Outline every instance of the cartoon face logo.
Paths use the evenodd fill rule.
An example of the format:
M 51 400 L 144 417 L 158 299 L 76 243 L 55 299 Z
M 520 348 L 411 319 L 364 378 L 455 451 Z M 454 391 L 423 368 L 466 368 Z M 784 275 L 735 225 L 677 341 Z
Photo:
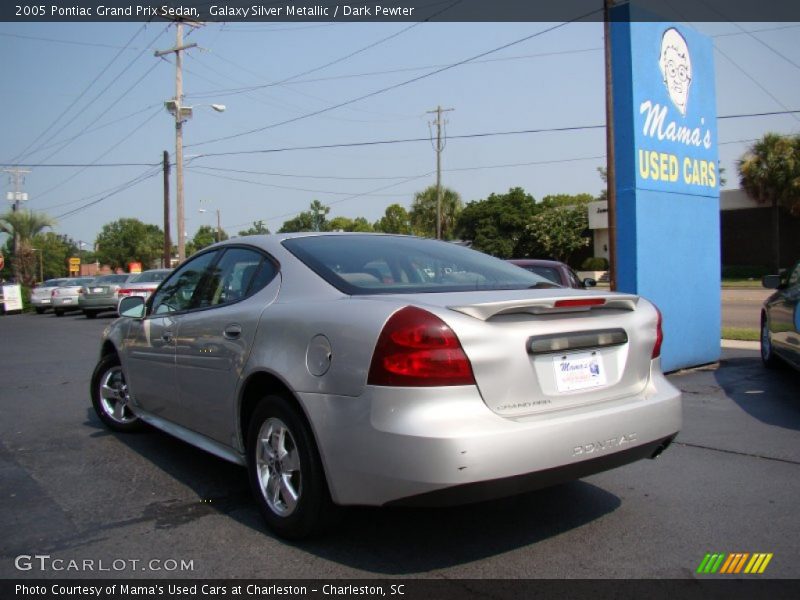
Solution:
M 674 27 L 665 31 L 662 38 L 659 64 L 663 79 L 671 100 L 680 113 L 685 117 L 689 90 L 692 80 L 692 65 L 687 43 L 683 36 Z

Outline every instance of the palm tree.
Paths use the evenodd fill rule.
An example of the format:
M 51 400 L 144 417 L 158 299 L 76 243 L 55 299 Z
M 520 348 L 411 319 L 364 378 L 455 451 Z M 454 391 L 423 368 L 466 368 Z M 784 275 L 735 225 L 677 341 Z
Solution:
M 414 233 L 428 237 L 436 238 L 437 198 L 437 186 L 431 186 L 420 192 L 416 193 L 409 214 Z M 463 204 L 458 193 L 451 189 L 442 187 L 441 209 L 442 221 L 441 227 L 442 239 L 452 239 L 457 218 L 463 208 Z
M 768 132 L 762 139 L 756 142 L 738 162 L 738 169 L 741 187 L 759 204 L 770 204 L 772 208 L 774 267 L 776 273 L 780 267 L 780 207 L 787 209 L 793 214 L 800 214 L 800 135 L 784 136 Z
M 48 227 L 52 227 L 56 222 L 46 214 L 21 209 L 16 211 L 10 211 L 0 216 L 0 231 L 13 235 L 15 242 L 15 250 L 12 265 L 14 275 L 17 281 L 28 287 L 32 287 L 36 280 L 36 262 L 35 253 L 32 246 L 32 241 L 34 237 Z

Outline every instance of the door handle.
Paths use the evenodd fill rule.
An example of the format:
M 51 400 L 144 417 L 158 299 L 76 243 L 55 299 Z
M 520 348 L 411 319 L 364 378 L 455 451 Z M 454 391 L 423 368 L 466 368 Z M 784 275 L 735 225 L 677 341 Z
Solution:
M 170 331 L 164 331 L 161 336 L 162 340 L 167 343 L 172 341 L 173 337 L 173 333 Z
M 242 327 L 237 324 L 233 324 L 226 326 L 223 332 L 224 337 L 228 339 L 237 339 L 241 335 L 242 331 Z

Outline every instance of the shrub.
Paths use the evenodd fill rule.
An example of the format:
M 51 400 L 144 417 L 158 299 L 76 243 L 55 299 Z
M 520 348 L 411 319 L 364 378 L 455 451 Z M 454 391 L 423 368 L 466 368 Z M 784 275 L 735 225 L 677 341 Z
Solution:
M 601 271 L 608 270 L 609 266 L 609 263 L 607 259 L 603 257 L 590 257 L 585 260 L 581 265 L 581 269 L 587 271 Z

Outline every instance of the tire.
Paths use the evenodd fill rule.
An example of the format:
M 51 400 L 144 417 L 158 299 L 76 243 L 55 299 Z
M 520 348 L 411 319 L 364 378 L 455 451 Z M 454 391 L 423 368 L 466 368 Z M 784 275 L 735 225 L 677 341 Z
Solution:
M 94 311 L 84 310 L 83 313 L 88 319 L 95 319 L 97 316 L 97 312 Z
M 41 307 L 35 307 L 35 310 L 36 314 L 42 314 L 45 312 L 45 308 Z
M 117 356 L 113 354 L 102 357 L 95 368 L 91 381 L 91 395 L 93 408 L 102 422 L 110 429 L 123 432 L 135 431 L 141 428 L 142 422 L 131 410 L 128 405 L 129 398 L 124 374 Z
M 314 438 L 304 417 L 290 400 L 280 395 L 267 395 L 258 405 L 249 423 L 247 435 L 247 460 L 250 483 L 260 511 L 270 529 L 280 537 L 295 540 L 309 537 L 322 532 L 332 524 L 338 511 L 332 502 Z
M 64 314 L 64 310 L 54 309 L 54 313 L 56 317 L 62 317 Z
M 780 363 L 778 357 L 775 355 L 770 336 L 768 320 L 765 314 L 762 314 L 761 322 L 760 343 L 760 352 L 762 361 L 765 367 L 772 369 L 779 367 Z

